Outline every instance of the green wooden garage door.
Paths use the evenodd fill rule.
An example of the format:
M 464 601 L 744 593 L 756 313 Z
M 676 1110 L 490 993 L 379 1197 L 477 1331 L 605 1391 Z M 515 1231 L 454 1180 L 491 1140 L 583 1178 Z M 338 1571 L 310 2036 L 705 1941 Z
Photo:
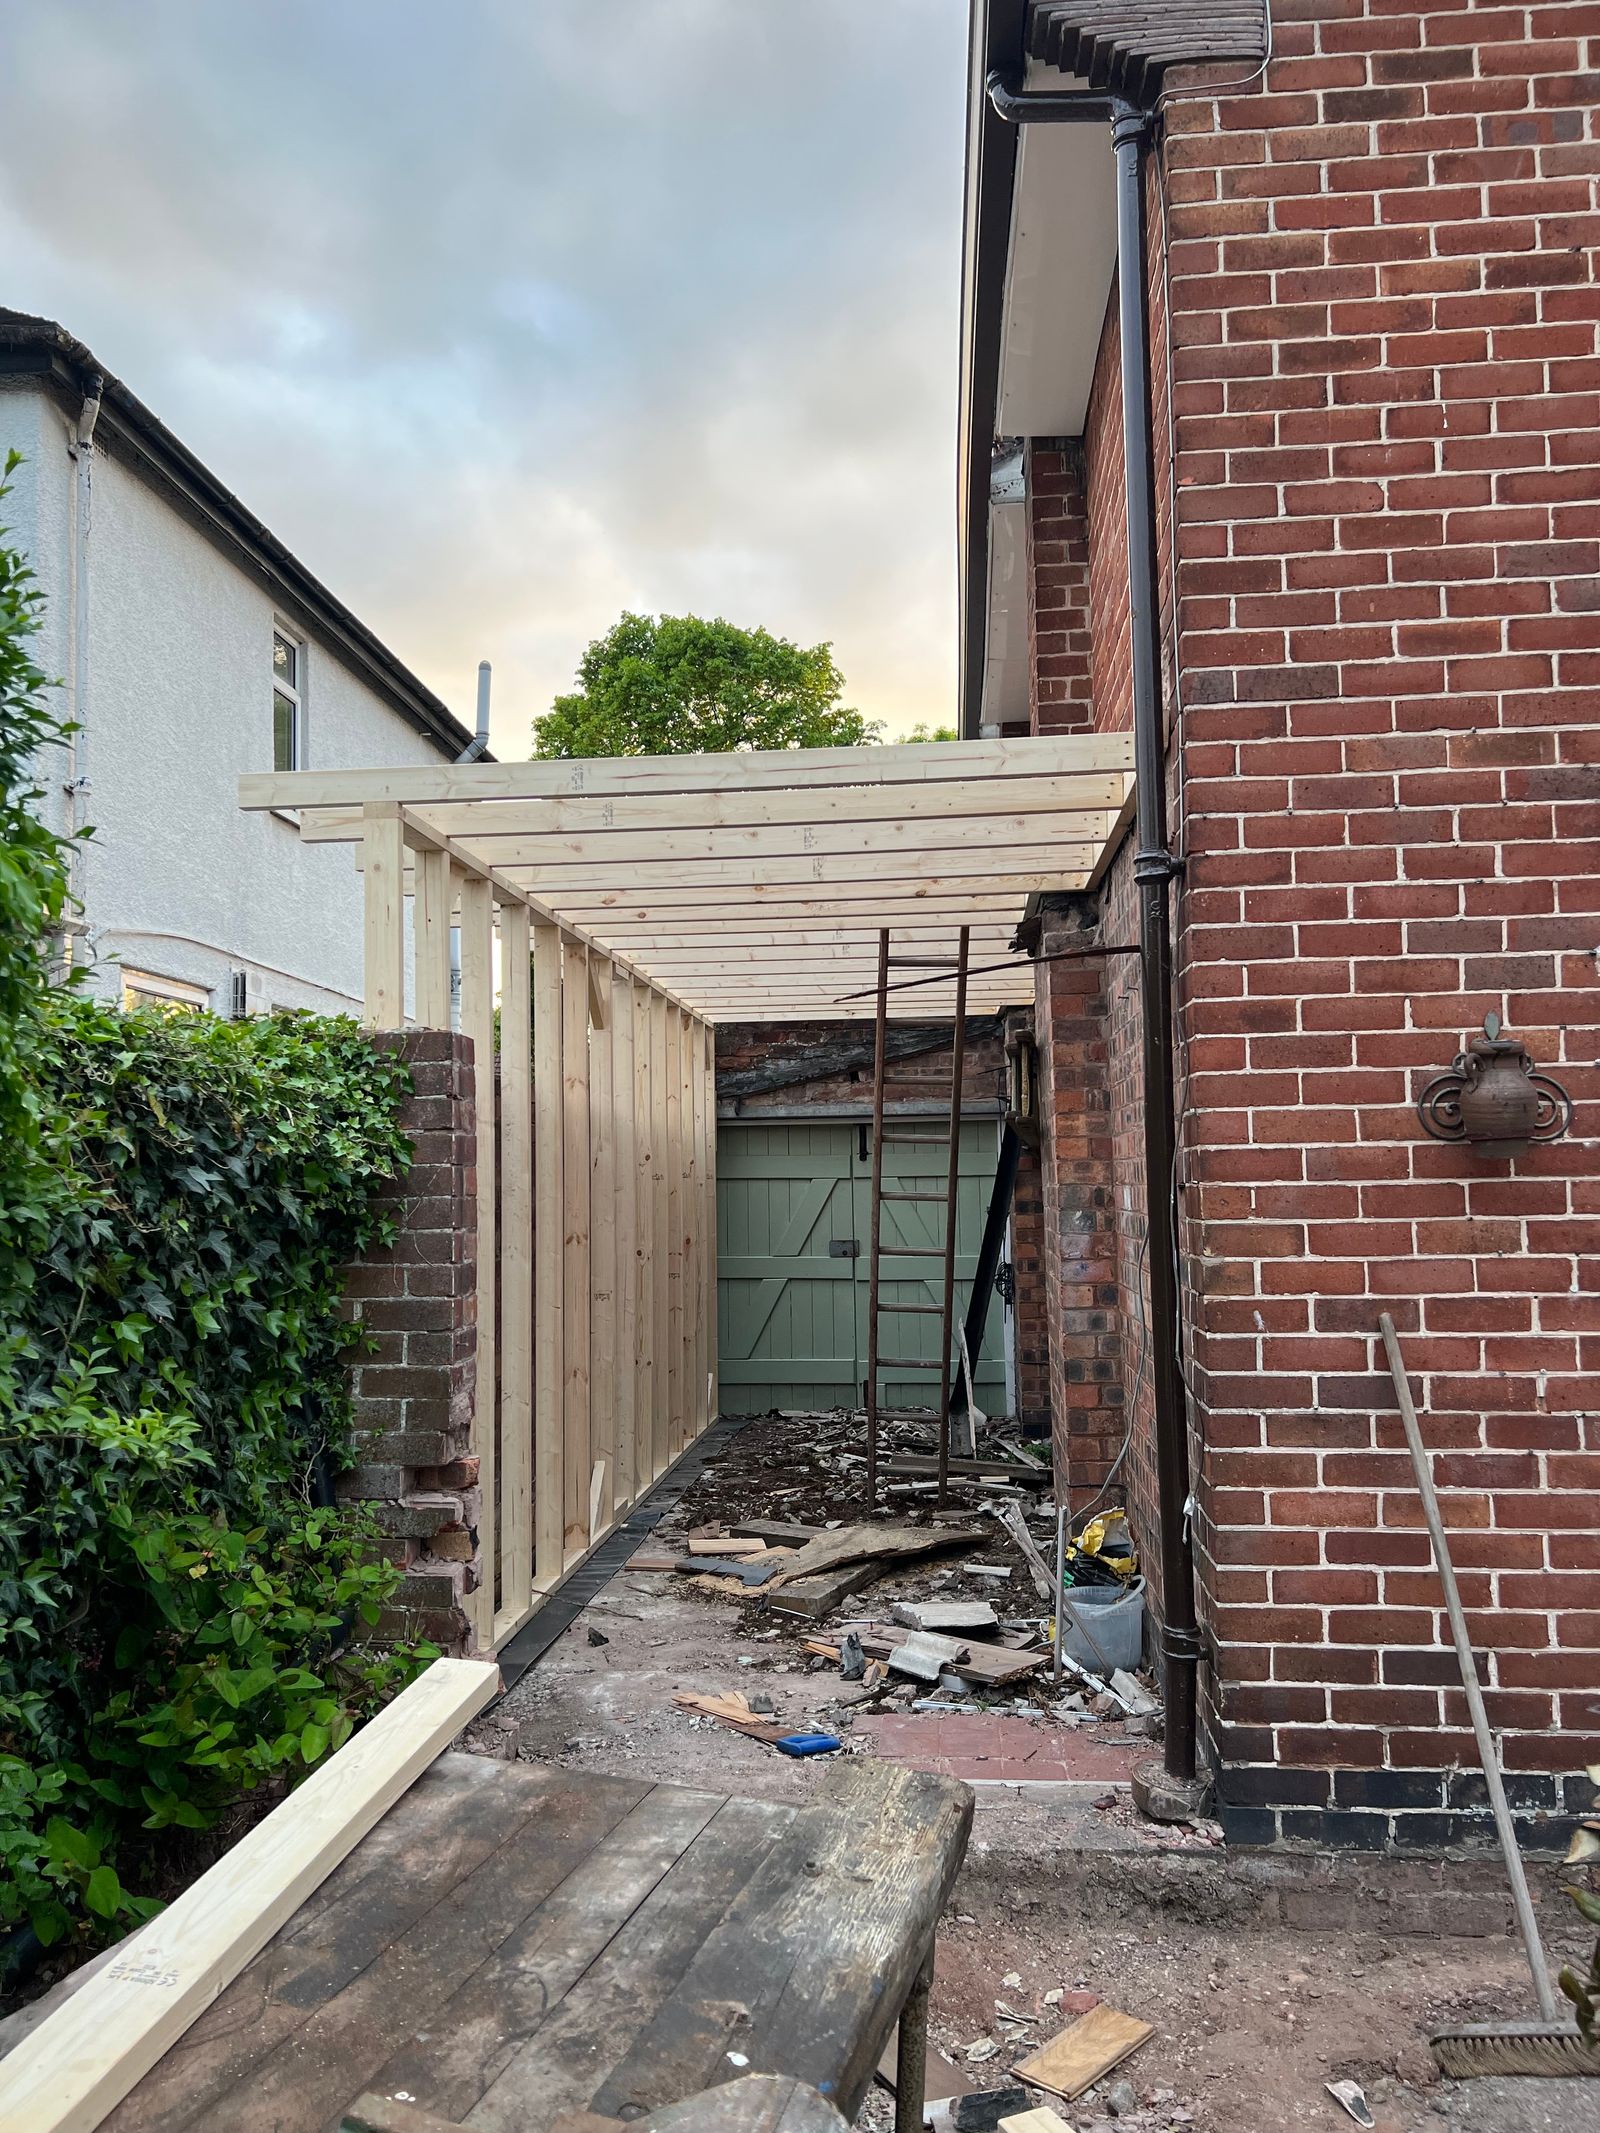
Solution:
M 718 1122 L 718 1299 L 721 1406 L 730 1413 L 859 1405 L 867 1351 L 870 1164 L 862 1128 L 845 1122 Z M 885 1299 L 937 1304 L 943 1277 L 939 1261 L 895 1257 L 892 1247 L 941 1242 L 942 1209 L 938 1205 L 889 1203 L 883 1208 Z M 963 1127 L 958 1195 L 957 1317 L 964 1316 L 995 1171 L 997 1127 L 982 1121 Z M 886 1184 L 891 1189 L 943 1189 L 946 1150 L 934 1145 L 886 1150 Z M 990 1413 L 1004 1410 L 1003 1312 L 996 1298 L 976 1371 L 977 1402 Z M 936 1317 L 885 1317 L 882 1347 L 890 1354 L 916 1360 L 937 1358 L 941 1322 Z M 888 1406 L 932 1405 L 938 1396 L 936 1372 L 884 1372 L 881 1395 Z M 859 1257 L 839 1256 L 829 1246 L 857 1241 Z

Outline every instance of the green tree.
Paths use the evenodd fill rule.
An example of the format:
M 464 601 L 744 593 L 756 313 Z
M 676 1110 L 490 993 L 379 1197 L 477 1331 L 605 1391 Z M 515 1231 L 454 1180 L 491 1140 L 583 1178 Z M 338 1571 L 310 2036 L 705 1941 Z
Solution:
M 908 742 L 944 742 L 957 740 L 959 735 L 955 725 L 919 721 L 905 737 Z
M 576 691 L 558 697 L 549 713 L 534 723 L 535 755 L 568 758 L 854 745 L 877 741 L 882 727 L 839 702 L 845 685 L 826 643 L 805 649 L 759 628 L 747 631 L 721 619 L 625 614 L 607 634 L 590 643 L 579 664 Z

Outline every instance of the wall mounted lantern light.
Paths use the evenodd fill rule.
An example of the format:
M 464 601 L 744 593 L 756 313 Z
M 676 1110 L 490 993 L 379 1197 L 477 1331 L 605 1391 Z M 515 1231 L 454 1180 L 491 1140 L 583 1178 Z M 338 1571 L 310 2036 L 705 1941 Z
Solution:
M 1531 1143 L 1556 1140 L 1570 1129 L 1573 1105 L 1565 1090 L 1553 1078 L 1537 1072 L 1522 1042 L 1505 1034 L 1497 1014 L 1486 1014 L 1482 1030 L 1455 1059 L 1451 1071 L 1429 1082 L 1418 1099 L 1417 1110 L 1424 1129 L 1437 1140 L 1466 1143 L 1484 1159 L 1504 1159 L 1522 1154 Z

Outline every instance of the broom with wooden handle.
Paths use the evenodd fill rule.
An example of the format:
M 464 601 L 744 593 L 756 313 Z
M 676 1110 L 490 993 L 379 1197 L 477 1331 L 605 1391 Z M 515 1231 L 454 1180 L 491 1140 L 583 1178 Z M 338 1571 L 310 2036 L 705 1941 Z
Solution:
M 1378 1322 L 1392 1377 L 1445 1601 L 1462 1681 L 1508 1878 L 1519 1932 L 1524 1944 L 1541 2017 L 1538 2022 L 1464 2026 L 1438 2032 L 1429 2040 L 1442 2072 L 1453 2077 L 1496 2074 L 1600 2074 L 1600 2054 L 1576 2029 L 1561 2022 L 1505 1794 L 1496 1747 L 1488 1721 L 1432 1475 L 1431 1463 L 1422 1439 L 1392 1317 L 1384 1312 Z

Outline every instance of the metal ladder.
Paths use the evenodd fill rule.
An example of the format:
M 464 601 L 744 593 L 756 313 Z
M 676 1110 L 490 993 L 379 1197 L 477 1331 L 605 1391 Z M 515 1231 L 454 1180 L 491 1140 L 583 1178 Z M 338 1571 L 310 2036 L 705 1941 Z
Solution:
M 921 1370 L 938 1374 L 937 1503 L 947 1499 L 951 1412 L 951 1356 L 955 1306 L 956 1221 L 970 929 L 959 928 L 956 956 L 891 955 L 889 930 L 880 930 L 877 980 L 872 1132 L 867 1374 L 863 1386 L 867 1428 L 866 1481 L 868 1503 L 877 1501 L 880 1420 L 879 1375 L 884 1368 Z M 886 1084 L 945 1094 L 945 1077 L 891 1072 L 886 1057 L 890 969 L 949 970 L 955 975 L 956 994 L 945 1132 L 933 1132 L 930 1120 L 885 1118 Z M 890 1257 L 941 1259 L 943 1269 L 942 1299 L 939 1305 L 887 1303 L 882 1296 L 882 1208 L 887 1203 L 915 1202 L 943 1206 L 943 1240 L 935 1245 L 895 1248 Z M 941 1193 L 883 1191 L 883 1154 L 886 1147 L 945 1145 L 948 1153 L 945 1190 Z M 942 1329 L 938 1358 L 927 1360 L 883 1354 L 882 1320 L 938 1314 Z

